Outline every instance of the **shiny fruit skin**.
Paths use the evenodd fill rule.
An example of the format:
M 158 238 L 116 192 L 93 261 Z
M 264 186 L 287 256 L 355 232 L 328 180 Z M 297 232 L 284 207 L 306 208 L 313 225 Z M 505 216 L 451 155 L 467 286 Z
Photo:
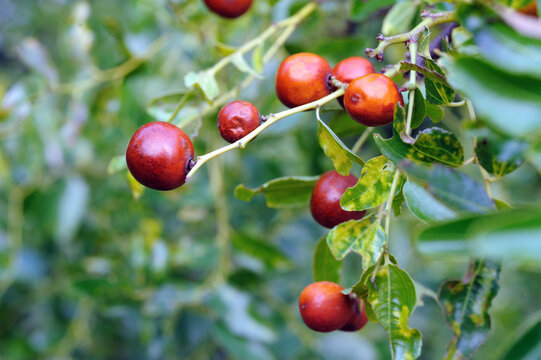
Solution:
M 331 75 L 335 77 L 340 81 L 347 84 L 358 78 L 368 74 L 374 73 L 375 69 L 372 63 L 368 60 L 362 57 L 357 56 L 353 56 L 342 60 L 332 69 Z
M 337 225 L 343 222 L 354 219 L 356 220 L 360 219 L 365 215 L 366 211 L 347 211 L 342 209 L 340 205 L 340 200 L 343 194 L 348 187 L 352 187 L 357 184 L 358 179 L 352 173 L 345 177 L 333 170 L 323 174 L 316 183 L 311 198 L 310 207 L 313 218 L 321 225 L 328 228 L 332 228 Z
M 320 56 L 312 53 L 300 53 L 289 56 L 282 62 L 277 71 L 275 87 L 277 95 L 281 102 L 286 106 L 291 108 L 306 104 L 317 100 L 329 94 L 328 80 L 332 69 L 327 61 Z
M 353 312 L 352 300 L 348 296 L 341 293 L 343 287 L 335 283 L 326 281 L 311 283 L 301 293 L 299 299 L 299 308 L 302 319 L 309 328 L 315 331 L 322 332 L 330 332 L 341 328 L 351 319 Z
M 346 331 L 350 332 L 357 331 L 364 327 L 368 321 L 368 319 L 365 311 L 364 302 L 363 302 L 353 294 L 348 295 L 352 298 L 353 308 L 353 314 L 349 321 L 342 327 L 339 329 L 342 331 Z
M 225 18 L 231 19 L 239 17 L 248 11 L 252 4 L 253 0 L 205 0 L 205 3 L 210 10 L 215 13 Z
M 384 75 L 375 73 L 366 75 L 356 79 L 350 83 L 345 92 L 344 101 L 345 108 L 349 115 L 356 121 L 366 126 L 380 126 L 392 123 L 394 116 L 394 110 L 397 103 L 404 104 L 402 96 L 396 85 L 391 79 Z
M 362 76 L 376 72 L 372 63 L 368 60 L 362 57 L 357 56 L 353 56 L 342 60 L 332 69 L 331 75 L 343 83 L 348 84 L 352 81 Z M 342 96 L 337 99 L 341 106 L 344 107 L 344 97 Z
M 233 101 L 222 108 L 219 112 L 217 122 L 220 133 L 223 139 L 231 143 L 235 142 L 247 135 L 254 130 L 260 125 L 260 118 L 258 110 L 252 103 L 244 101 Z
M 128 169 L 136 180 L 145 186 L 152 189 L 164 191 L 174 189 L 184 184 L 188 170 L 188 166 L 194 156 L 194 151 L 192 143 L 188 136 L 176 126 L 166 122 L 155 121 L 146 124 L 142 126 L 135 132 L 130 141 L 126 153 L 126 158 Z

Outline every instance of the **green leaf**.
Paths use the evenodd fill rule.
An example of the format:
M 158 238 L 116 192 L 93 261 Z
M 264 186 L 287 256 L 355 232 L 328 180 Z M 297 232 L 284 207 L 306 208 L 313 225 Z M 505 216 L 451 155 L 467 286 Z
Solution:
M 513 342 L 508 348 L 504 356 L 500 357 L 503 360 L 532 360 L 541 358 L 541 342 L 538 340 L 541 339 L 541 311 L 529 317 L 529 318 L 525 323 L 520 325 L 518 330 L 513 335 Z
M 432 121 L 436 123 L 441 121 L 442 120 L 444 116 L 444 112 L 441 106 L 433 104 L 427 101 L 425 103 L 426 115 L 432 119 Z
M 445 65 L 448 70 L 448 82 L 472 101 L 481 120 L 499 131 L 514 137 L 536 137 L 541 135 L 541 88 L 541 80 L 534 79 L 527 77 L 515 76 L 497 69 L 480 59 L 463 57 L 453 60 L 446 58 Z
M 263 78 L 260 73 L 259 73 L 250 66 L 246 61 L 241 53 L 238 53 L 232 57 L 231 60 L 232 64 L 240 71 L 246 73 L 255 77 L 259 79 Z
M 453 89 L 444 83 L 442 82 L 436 81 L 431 77 L 425 77 L 425 81 L 426 97 L 428 101 L 434 104 L 441 105 L 447 104 L 453 102 L 455 94 Z M 428 70 L 434 73 L 439 74 L 445 78 L 445 74 L 441 68 L 431 59 L 425 59 L 425 65 Z
M 348 175 L 354 161 L 364 167 L 364 161 L 348 149 L 343 143 L 324 122 L 318 119 L 318 137 L 320 145 L 326 155 L 332 160 L 337 172 L 343 175 Z
M 411 123 L 411 128 L 414 129 L 420 126 L 423 122 L 426 116 L 426 111 L 425 102 L 426 102 L 421 91 L 417 87 L 415 90 L 415 95 L 413 111 Z
M 126 159 L 125 155 L 119 155 L 112 158 L 111 159 L 108 166 L 107 171 L 108 175 L 111 175 L 123 170 L 127 169 L 127 166 Z
M 412 22 L 417 14 L 417 4 L 413 1 L 403 1 L 395 4 L 391 9 L 386 15 L 383 21 L 382 28 L 382 33 L 386 36 L 390 36 L 400 34 L 406 32 L 410 29 Z
M 434 160 L 435 161 L 449 166 L 458 167 L 462 166 L 464 161 L 464 151 L 462 146 L 454 134 L 441 128 L 433 127 L 419 132 L 413 146 L 418 152 Z
M 507 26 L 502 24 L 493 24 L 493 25 L 481 27 L 474 35 L 475 41 L 484 59 L 500 69 L 509 73 L 520 75 L 535 77 L 541 80 L 541 40 L 528 37 L 519 34 Z
M 396 192 L 393 198 L 392 206 L 393 212 L 395 216 L 399 216 L 401 213 L 401 207 L 405 200 L 403 192 L 403 188 L 406 182 L 406 177 L 401 174 L 400 173 L 399 181 L 398 183 Z
M 260 189 L 251 189 L 246 187 L 242 184 L 239 184 L 234 190 L 234 195 L 236 198 L 240 200 L 249 202 L 255 196 L 259 193 L 260 193 Z
M 238 48 L 229 45 L 221 42 L 216 42 L 215 47 L 219 54 L 224 57 L 232 54 L 236 51 L 237 51 Z
M 378 220 L 373 217 L 367 217 L 360 220 L 351 220 L 335 226 L 328 234 L 326 240 L 329 248 L 333 256 L 338 260 L 344 259 L 347 254 L 352 251 L 362 255 L 363 268 L 366 269 L 377 261 L 382 251 L 383 245 L 386 240 L 386 236 Z
M 346 189 L 339 203 L 343 209 L 350 211 L 360 211 L 376 207 L 385 202 L 388 198 L 392 183 L 395 171 L 395 165 L 384 156 L 379 156 L 368 161 L 363 168 L 361 175 L 357 183 L 354 187 Z
M 252 65 L 254 70 L 260 75 L 263 71 L 263 65 L 264 67 L 263 60 L 263 43 L 255 48 L 252 54 Z
M 430 223 L 451 219 L 456 217 L 456 213 L 438 200 L 428 191 L 420 185 L 412 181 L 407 181 L 404 187 L 403 192 L 405 200 L 410 211 L 418 218 L 425 222 Z
M 340 270 L 343 263 L 335 259 L 332 254 L 327 243 L 326 237 L 322 237 L 318 242 L 314 250 L 312 267 L 313 273 L 313 279 L 315 282 L 320 281 L 329 281 L 337 283 L 340 283 Z
M 284 255 L 282 251 L 264 239 L 259 239 L 256 237 L 244 234 L 237 234 L 232 237 L 232 243 L 235 248 L 236 249 L 258 259 L 269 268 L 274 269 L 281 269 L 288 268 L 290 265 L 289 259 Z
M 471 263 L 469 268 L 462 280 L 447 281 L 441 286 L 438 297 L 447 323 L 454 333 L 454 337 L 448 345 L 445 360 L 455 360 L 471 358 L 476 350 L 484 343 L 491 326 L 488 310 L 499 289 L 498 281 L 500 269 L 500 265 L 490 261 L 476 261 Z
M 489 173 L 496 176 L 501 177 L 517 169 L 525 160 L 525 152 L 527 148 L 527 144 L 520 140 L 507 138 L 493 133 L 487 137 L 478 138 L 475 152 L 481 166 Z
M 441 84 L 448 85 L 443 72 L 434 71 L 420 65 L 405 61 L 401 61 L 399 71 L 403 73 L 413 70 L 423 75 L 427 79 L 432 81 L 432 82 Z
M 377 10 L 385 7 L 394 4 L 395 0 L 353 0 L 351 4 L 350 15 L 351 19 L 355 21 L 359 21 L 363 20 L 367 18 Z
M 126 171 L 126 176 L 132 195 L 135 200 L 138 200 L 142 195 L 144 193 L 145 187 L 136 180 L 129 171 Z
M 444 223 L 432 226 L 420 232 L 417 237 L 419 251 L 426 255 L 437 256 L 448 256 L 452 255 L 465 256 L 487 256 L 504 259 L 508 259 L 514 262 L 521 261 L 527 261 L 532 264 L 539 266 L 538 260 L 541 253 L 541 210 L 537 209 L 512 209 L 484 215 L 474 214 Z
M 214 75 L 206 71 L 196 72 L 190 72 L 184 76 L 184 83 L 186 87 L 190 89 L 194 87 L 198 87 L 202 92 L 205 97 L 210 101 L 214 100 L 220 93 L 219 85 L 216 80 Z
M 405 121 L 405 111 L 403 107 L 398 104 L 395 109 L 393 127 L 393 137 L 389 139 L 384 139 L 378 134 L 374 134 L 374 139 L 376 144 L 382 153 L 384 155 L 396 165 L 405 160 L 412 160 L 420 163 L 429 164 L 433 162 L 433 159 L 427 157 L 423 154 L 417 151 L 413 146 L 402 141 L 401 134 L 404 135 Z M 414 141 L 411 137 L 410 140 Z
M 413 179 L 424 186 L 434 197 L 453 210 L 482 213 L 490 211 L 494 209 L 494 202 L 487 194 L 483 186 L 466 175 L 460 172 L 438 165 L 434 165 L 429 168 L 409 162 L 404 162 L 399 166 L 407 175 L 409 179 Z
M 418 42 L 419 46 L 418 48 L 418 52 L 422 57 L 431 58 L 430 51 L 431 33 L 429 28 L 425 28 L 422 34 L 419 38 Z
M 422 343 L 420 332 L 416 329 L 410 329 L 408 325 L 408 320 L 414 309 L 417 299 L 414 283 L 408 274 L 390 261 L 387 261 L 378 267 L 373 282 L 369 280 L 375 270 L 376 271 L 375 267 L 367 270 L 368 275 L 362 274 L 365 281 L 364 285 L 367 289 L 366 299 L 372 309 L 375 316 L 388 333 L 390 342 L 392 359 L 411 360 L 418 358 L 420 356 Z
M 273 208 L 283 208 L 288 207 L 303 206 L 309 202 L 313 189 L 319 177 L 285 177 L 272 180 L 264 184 L 257 188 L 253 189 L 248 188 L 241 184 L 236 187 L 234 193 L 237 198 L 244 201 L 250 201 L 257 193 L 262 193 L 266 198 L 267 206 Z
M 211 328 L 211 334 L 215 344 L 219 345 L 228 356 L 233 359 L 252 359 L 271 360 L 272 356 L 262 347 L 253 345 L 255 344 L 244 337 L 238 336 L 232 333 L 222 324 L 217 324 Z

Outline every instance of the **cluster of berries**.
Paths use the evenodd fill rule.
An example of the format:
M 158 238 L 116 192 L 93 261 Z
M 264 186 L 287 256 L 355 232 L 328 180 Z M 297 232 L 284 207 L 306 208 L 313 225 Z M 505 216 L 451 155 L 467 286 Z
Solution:
M 332 85 L 331 78 L 335 78 L 347 86 L 344 97 L 338 100 L 353 119 L 367 126 L 380 126 L 392 122 L 395 107 L 398 102 L 403 103 L 402 96 L 393 81 L 384 75 L 375 73 L 373 65 L 367 60 L 361 57 L 351 57 L 342 61 L 332 69 L 326 60 L 316 54 L 308 53 L 300 53 L 287 57 L 279 67 L 276 77 L 276 92 L 279 99 L 288 107 L 295 107 L 318 100 L 336 90 Z M 127 165 L 134 178 L 147 187 L 158 190 L 172 190 L 184 184 L 187 174 L 194 162 L 194 151 L 190 138 L 181 130 L 167 122 L 151 122 L 140 127 L 132 137 L 126 152 Z M 262 122 L 257 108 L 251 103 L 244 101 L 233 101 L 222 108 L 218 115 L 218 128 L 222 137 L 230 143 L 236 142 L 257 128 Z

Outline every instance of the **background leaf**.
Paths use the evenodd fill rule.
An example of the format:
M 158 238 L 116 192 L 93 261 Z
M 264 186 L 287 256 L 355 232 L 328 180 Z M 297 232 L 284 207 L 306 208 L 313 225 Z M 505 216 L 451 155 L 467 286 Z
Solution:
M 527 144 L 524 141 L 507 138 L 496 134 L 492 134 L 488 136 L 478 138 L 475 152 L 480 163 L 486 171 L 493 175 L 500 177 L 505 175 L 517 169 L 525 160 L 525 153 L 527 148 Z
M 500 358 L 504 360 L 522 360 L 535 359 L 541 357 L 541 344 L 539 340 L 541 337 L 541 313 L 537 313 L 530 317 L 526 322 L 522 324 L 513 336 L 512 342 L 505 353 L 506 354 Z
M 397 35 L 408 31 L 410 28 L 413 20 L 417 14 L 417 5 L 412 1 L 405 0 L 407 1 L 397 2 L 389 11 L 386 15 L 383 21 L 382 28 L 382 33 L 386 36 Z
M 451 219 L 456 217 L 456 213 L 440 202 L 428 191 L 423 187 L 413 181 L 407 181 L 403 190 L 404 197 L 410 211 L 417 217 L 425 222 L 430 223 Z
M 538 240 L 541 235 L 541 211 L 537 209 L 517 209 L 504 211 L 497 213 L 482 215 L 472 215 L 429 227 L 419 233 L 417 237 L 419 250 L 423 253 L 429 255 L 456 255 L 467 256 L 471 255 L 480 256 L 490 256 L 495 258 L 508 259 L 509 261 L 530 263 L 541 254 L 541 245 Z
M 471 100 L 482 120 L 497 130 L 509 135 L 523 138 L 528 137 L 537 137 L 541 135 L 541 125 L 538 120 L 541 116 L 541 80 L 534 79 L 522 76 L 515 76 L 496 69 L 484 61 L 476 58 L 464 58 L 453 60 L 445 61 L 445 66 L 448 71 L 448 80 L 451 85 Z
M 255 189 L 251 189 L 247 188 L 243 185 L 238 185 L 235 191 L 235 196 L 239 199 L 245 201 L 249 201 L 258 193 L 262 193 L 265 197 L 267 201 L 267 206 L 273 208 L 279 208 L 301 206 L 306 205 L 309 201 L 311 197 L 312 191 L 319 177 L 285 177 L 272 180 Z
M 500 269 L 500 265 L 486 260 L 472 262 L 462 281 L 446 281 L 440 289 L 438 297 L 447 323 L 454 333 L 454 337 L 449 344 L 445 359 L 464 359 L 471 358 L 473 354 L 484 342 L 491 325 L 488 310 L 499 289 L 498 281 Z
M 312 267 L 313 279 L 314 282 L 321 281 L 329 281 L 337 283 L 340 283 L 340 271 L 342 267 L 342 262 L 335 259 L 332 254 L 327 243 L 326 237 L 322 237 L 318 242 L 314 250 Z
M 459 211 L 463 211 L 483 213 L 494 209 L 494 202 L 487 194 L 483 186 L 461 172 L 457 171 L 438 165 L 434 165 L 429 168 L 409 162 L 404 162 L 399 166 L 408 176 L 426 187 L 429 192 L 446 205 L 452 209 Z

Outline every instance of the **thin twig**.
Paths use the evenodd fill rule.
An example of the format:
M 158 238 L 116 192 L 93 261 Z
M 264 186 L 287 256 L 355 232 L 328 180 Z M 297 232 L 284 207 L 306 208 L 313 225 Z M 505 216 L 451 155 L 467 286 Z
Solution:
M 354 153 L 358 153 L 363 145 L 369 137 L 372 132 L 373 132 L 374 128 L 372 127 L 367 127 L 359 138 L 356 142 L 352 148 L 352 152 Z
M 237 149 L 244 149 L 247 144 L 266 129 L 280 120 L 295 114 L 308 110 L 313 110 L 345 94 L 345 91 L 342 87 L 334 92 L 320 99 L 313 102 L 290 109 L 274 114 L 269 115 L 261 125 L 253 131 L 241 139 L 231 144 L 213 151 L 198 158 L 194 166 L 187 175 L 186 180 L 187 182 L 199 168 L 208 161 L 229 151 Z
M 435 14 L 431 14 L 431 16 L 427 16 L 425 19 L 409 32 L 389 37 L 385 37 L 382 35 L 378 36 L 379 44 L 375 49 L 367 48 L 366 51 L 367 56 L 375 58 L 379 61 L 383 61 L 383 53 L 386 48 L 391 45 L 400 43 L 415 42 L 420 34 L 426 29 L 436 25 L 453 21 L 457 17 L 453 11 Z

